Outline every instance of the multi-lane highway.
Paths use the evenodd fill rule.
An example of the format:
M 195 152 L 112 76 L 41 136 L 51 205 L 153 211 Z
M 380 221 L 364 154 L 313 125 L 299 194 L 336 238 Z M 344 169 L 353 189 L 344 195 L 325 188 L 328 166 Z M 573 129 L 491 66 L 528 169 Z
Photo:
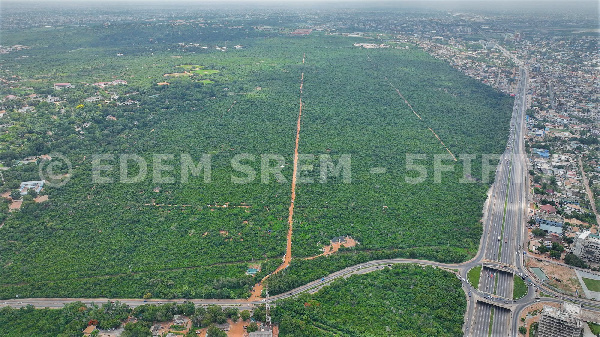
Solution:
M 487 216 L 484 220 L 484 227 L 489 227 L 489 233 L 486 238 L 488 244 L 483 248 L 485 260 L 499 262 L 503 265 L 511 266 L 513 270 L 522 273 L 520 262 L 519 252 L 528 190 L 526 186 L 526 159 L 524 152 L 523 132 L 525 127 L 524 122 L 527 99 L 527 88 L 528 74 L 526 68 L 522 66 L 519 72 L 519 79 L 512 118 L 510 124 L 510 133 L 506 149 L 500 158 L 490 199 L 488 203 Z M 488 304 L 477 303 L 475 309 L 475 319 L 467 336 L 510 336 L 510 311 L 495 307 L 490 309 Z M 483 266 L 479 287 L 483 291 L 490 294 L 494 294 L 505 300 L 512 302 L 514 274 L 510 272 L 487 266 Z

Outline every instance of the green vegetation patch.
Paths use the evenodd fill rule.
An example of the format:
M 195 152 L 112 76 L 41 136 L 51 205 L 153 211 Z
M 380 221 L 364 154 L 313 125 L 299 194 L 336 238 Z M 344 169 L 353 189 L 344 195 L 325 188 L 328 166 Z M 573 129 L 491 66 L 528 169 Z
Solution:
M 528 288 L 526 284 L 522 278 L 517 275 L 514 275 L 514 284 L 513 295 L 513 299 L 518 299 L 526 295 L 528 290 Z
M 86 305 L 80 302 L 73 302 L 60 309 L 36 309 L 32 306 L 28 306 L 20 309 L 16 309 L 9 307 L 0 308 L 0 331 L 2 331 L 2 336 L 9 337 L 34 336 L 39 337 L 74 336 L 82 336 L 81 331 L 93 320 L 97 321 L 96 328 L 103 329 L 108 329 L 120 327 L 122 321 L 128 317 L 131 311 L 129 307 L 123 304 L 117 303 L 107 303 L 100 305 Z
M 141 297 L 149 292 L 154 297 L 246 297 L 254 280 L 245 274 L 249 262 L 280 259 L 285 252 L 293 153 L 299 107 L 300 76 L 304 72 L 303 105 L 299 153 L 316 156 L 301 161 L 302 167 L 314 166 L 314 171 L 303 171 L 301 176 L 315 183 L 299 182 L 296 191 L 292 266 L 271 280 L 274 292 L 303 284 L 352 264 L 383 256 L 418 258 L 449 262 L 463 262 L 476 253 L 481 238 L 481 210 L 490 183 L 481 178 L 481 154 L 503 152 L 513 100 L 417 49 L 364 49 L 352 47 L 353 41 L 341 36 L 271 37 L 259 32 L 241 33 L 212 27 L 172 28 L 152 24 L 137 26 L 117 23 L 99 30 L 88 27 L 66 27 L 60 30 L 31 30 L 7 31 L 2 40 L 31 45 L 58 40 L 66 42 L 27 50 L 28 58 L 6 58 L 0 67 L 31 85 L 31 91 L 42 97 L 58 97 L 62 103 L 32 102 L 36 112 L 17 113 L 19 99 L 6 103 L 6 122 L 15 124 L 0 136 L 0 162 L 10 169 L 3 172 L 2 192 L 18 189 L 20 182 L 40 179 L 37 164 L 15 165 L 16 161 L 53 152 L 64 154 L 73 164 L 69 182 L 60 188 L 44 187 L 49 200 L 43 203 L 25 201 L 19 212 L 8 212 L 6 203 L 0 204 L 0 219 L 5 223 L 0 232 L 0 298 L 19 296 Z M 234 53 L 200 49 L 191 54 L 166 42 L 173 33 L 181 39 L 195 40 L 200 32 L 207 44 L 242 39 L 247 47 Z M 443 158 L 443 165 L 453 165 L 453 171 L 443 171 L 441 183 L 434 182 L 434 156 L 448 153 L 431 131 L 438 135 L 454 154 L 474 154 L 470 183 L 460 183 L 466 164 Z M 148 176 L 136 183 L 119 183 L 120 153 L 139 156 L 148 162 Z M 305 262 L 300 258 L 319 254 L 332 238 L 348 234 L 360 243 L 350 252 L 342 250 L 334 257 Z M 182 182 L 181 153 L 188 153 L 196 166 L 204 154 L 212 154 L 210 183 L 203 172 Z M 285 161 L 280 170 L 285 181 L 261 181 L 261 154 L 274 154 Z M 114 159 L 100 164 L 112 165 L 113 169 L 99 174 L 116 182 L 96 185 L 92 178 L 94 153 L 114 155 Z M 245 162 L 256 174 L 256 179 L 244 184 L 232 184 L 232 176 L 244 179 L 248 175 L 232 168 L 232 159 L 242 153 L 255 157 Z M 174 182 L 154 181 L 154 154 L 174 154 L 174 159 L 161 162 L 174 168 L 162 175 L 174 178 Z M 344 154 L 351 159 L 351 183 L 334 174 Z M 106 88 L 83 84 L 105 81 L 118 78 L 128 82 Z M 402 92 L 423 120 L 415 116 L 389 82 Z M 422 183 L 408 183 L 406 179 L 418 177 L 421 168 L 428 172 Z M 195 76 L 169 77 L 166 86 L 164 74 L 190 72 Z M 55 90 L 52 83 L 70 82 L 75 87 Z M 5 85 L 0 95 L 21 94 Z M 405 154 L 422 154 L 411 166 Z M 322 168 L 329 171 L 327 183 L 320 183 Z M 386 168 L 386 173 L 371 174 L 371 168 Z M 330 156 L 331 161 L 321 165 L 320 155 Z M 199 81 L 209 74 L 212 83 Z M 139 169 L 132 162 L 131 175 Z
M 600 292 L 600 280 L 591 279 L 582 277 L 583 280 L 587 288 L 591 291 Z
M 180 65 L 179 67 L 183 68 L 186 71 L 194 74 L 201 75 L 208 75 L 212 74 L 219 73 L 219 70 L 204 69 L 204 67 L 199 65 Z
M 476 266 L 468 271 L 467 276 L 468 280 L 473 287 L 477 289 L 479 284 L 480 277 L 482 268 L 481 266 Z
M 274 320 L 280 324 L 280 336 L 331 336 L 335 335 L 356 336 L 460 336 L 467 303 L 459 280 L 451 273 L 430 267 L 423 267 L 416 265 L 398 265 L 362 275 L 356 275 L 335 282 L 313 295 L 303 294 L 296 298 L 279 301 L 273 311 Z
M 595 323 L 591 322 L 589 322 L 587 323 L 592 333 L 596 336 L 600 336 L 600 324 Z
M 268 286 L 270 294 L 279 294 L 288 291 L 312 281 L 317 280 L 334 272 L 345 268 L 351 266 L 373 260 L 377 260 L 393 258 L 414 258 L 418 256 L 425 259 L 430 260 L 442 261 L 448 263 L 454 263 L 464 260 L 465 256 L 463 252 L 455 248 L 447 247 L 437 247 L 432 249 L 421 247 L 417 247 L 398 250 L 392 250 L 370 251 L 366 252 L 353 249 L 342 249 L 335 255 L 324 256 L 309 260 L 297 259 L 293 259 L 288 267 L 285 271 L 272 275 L 265 281 Z
M 214 74 L 219 72 L 219 70 L 210 70 L 202 69 L 198 69 L 196 70 L 192 70 L 191 72 L 198 75 L 207 75 Z

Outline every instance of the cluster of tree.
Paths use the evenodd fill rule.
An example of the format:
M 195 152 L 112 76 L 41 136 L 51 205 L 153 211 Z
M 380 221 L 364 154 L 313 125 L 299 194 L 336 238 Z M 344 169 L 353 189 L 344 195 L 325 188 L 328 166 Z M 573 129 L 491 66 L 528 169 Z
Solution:
M 466 257 L 464 253 L 454 248 L 448 247 L 427 247 L 425 248 L 408 248 L 400 250 L 388 250 L 364 252 L 365 251 L 353 251 L 343 252 L 333 255 L 319 257 L 314 259 L 306 260 L 294 259 L 286 269 L 276 274 L 272 275 L 265 281 L 268 286 L 270 294 L 279 294 L 293 289 L 310 282 L 317 280 L 334 272 L 350 266 L 374 260 L 393 258 L 419 258 L 450 263 L 456 263 L 464 260 Z
M 568 252 L 565 256 L 564 261 L 566 264 L 581 268 L 586 268 L 589 266 L 583 260 L 574 254 Z
M 80 302 L 67 304 L 63 309 L 36 309 L 32 306 L 16 309 L 9 307 L 4 307 L 0 309 L 0 330 L 4 336 L 50 336 L 55 337 L 80 336 L 81 332 L 88 324 L 93 323 L 100 329 L 107 329 L 119 327 L 132 311 L 127 305 L 119 303 L 105 303 L 101 305 L 85 305 Z
M 561 255 L 564 251 L 564 246 L 557 242 L 552 242 L 552 244 L 549 248 L 544 245 L 541 245 L 537 247 L 538 252 L 543 253 L 549 252 L 550 257 L 553 258 L 560 259 Z
M 279 323 L 280 336 L 332 336 L 336 335 L 387 336 L 462 336 L 462 327 L 466 302 L 464 293 L 458 280 L 453 274 L 437 269 L 412 265 L 399 265 L 363 275 L 356 275 L 344 280 L 337 281 L 313 295 L 303 294 L 296 298 L 278 301 L 272 312 L 274 321 Z
M 531 231 L 535 236 L 540 237 L 545 237 L 547 234 L 547 232 L 539 228 L 535 228 Z
M 200 306 L 196 307 L 192 302 L 177 303 L 167 303 L 159 305 L 147 304 L 131 309 L 127 305 L 116 302 L 108 302 L 101 305 L 87 305 L 77 302 L 65 305 L 62 309 L 37 309 L 32 306 L 17 309 L 6 307 L 0 309 L 0 329 L 4 336 L 27 336 L 27 335 L 60 337 L 75 336 L 80 336 L 83 329 L 89 325 L 94 325 L 99 329 L 110 329 L 120 327 L 128 317 L 134 317 L 136 321 L 125 324 L 122 336 L 129 337 L 141 337 L 151 336 L 150 328 L 157 322 L 164 322 L 172 320 L 175 315 L 183 315 L 189 317 L 193 324 L 187 337 L 195 336 L 195 330 L 201 328 L 208 328 L 208 336 L 213 337 L 227 336 L 214 324 L 223 324 L 229 319 L 235 322 L 240 318 L 244 321 L 248 321 L 251 317 L 258 321 L 265 321 L 265 305 L 260 306 L 252 313 L 246 310 L 240 312 L 237 308 L 228 307 L 224 309 L 216 305 L 205 307 Z M 258 329 L 256 322 L 252 322 L 247 326 L 247 331 L 252 332 Z

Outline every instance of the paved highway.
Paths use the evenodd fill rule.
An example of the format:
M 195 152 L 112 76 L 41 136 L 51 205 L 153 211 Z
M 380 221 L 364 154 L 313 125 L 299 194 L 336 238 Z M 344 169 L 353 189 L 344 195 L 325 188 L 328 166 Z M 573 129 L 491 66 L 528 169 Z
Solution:
M 528 190 L 525 185 L 526 179 L 526 165 L 524 151 L 523 132 L 525 128 L 524 117 L 526 109 L 527 81 L 528 72 L 525 68 L 521 67 L 519 73 L 519 81 L 510 126 L 510 133 L 505 152 L 501 156 L 492 190 L 491 197 L 488 203 L 488 213 L 483 226 L 489 228 L 489 233 L 486 238 L 488 243 L 484 249 L 485 260 L 496 261 L 508 266 L 519 272 L 521 265 L 517 266 L 517 256 L 520 243 L 527 196 Z M 487 309 L 488 305 L 480 305 L 475 307 L 475 314 L 478 318 L 464 335 L 469 336 L 510 336 L 510 311 L 494 307 L 492 311 Z M 484 292 L 497 295 L 505 301 L 512 301 L 513 295 L 513 274 L 492 268 L 483 267 L 479 287 Z

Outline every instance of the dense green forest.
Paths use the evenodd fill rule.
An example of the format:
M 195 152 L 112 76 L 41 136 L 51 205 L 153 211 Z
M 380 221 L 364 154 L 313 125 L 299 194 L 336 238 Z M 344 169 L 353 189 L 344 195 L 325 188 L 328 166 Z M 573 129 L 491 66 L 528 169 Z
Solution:
M 272 310 L 273 321 L 280 325 L 280 336 L 416 336 L 460 336 L 466 302 L 465 295 L 461 289 L 460 283 L 454 275 L 440 269 L 415 265 L 398 265 L 393 267 L 336 281 L 313 295 L 304 294 L 294 298 L 278 301 Z M 0 330 L 3 336 L 81 336 L 81 331 L 90 323 L 101 329 L 117 328 L 127 321 L 135 319 L 135 323 L 125 323 L 123 336 L 149 336 L 151 324 L 173 320 L 173 315 L 183 315 L 190 318 L 194 328 L 209 328 L 216 323 L 225 323 L 227 319 L 265 321 L 266 310 L 264 305 L 256 307 L 252 312 L 239 310 L 233 307 L 223 308 L 215 305 L 197 306 L 189 302 L 180 303 L 146 304 L 132 309 L 120 302 L 88 305 L 76 301 L 59 309 L 37 309 L 32 306 L 16 309 L 10 307 L 0 308 Z
M 97 297 L 127 297 L 208 298 L 246 297 L 257 279 L 244 274 L 249 265 L 262 264 L 260 277 L 275 269 L 285 249 L 295 131 L 298 114 L 300 77 L 304 74 L 302 125 L 299 152 L 316 156 L 301 163 L 314 169 L 300 173 L 315 183 L 298 183 L 291 267 L 271 282 L 280 291 L 356 262 L 381 256 L 421 258 L 452 262 L 466 260 L 476 252 L 481 234 L 480 216 L 488 182 L 481 176 L 482 154 L 502 152 L 511 111 L 511 99 L 463 75 L 415 47 L 365 50 L 352 44 L 370 40 L 320 33 L 298 37 L 282 32 L 263 32 L 244 24 L 242 28 L 122 23 L 107 26 L 40 28 L 3 33 L 3 44 L 22 44 L 30 47 L 2 57 L 1 68 L 11 80 L 0 84 L 0 93 L 17 97 L 2 102 L 6 114 L 0 121 L 0 161 L 5 168 L 0 192 L 12 192 L 24 181 L 40 179 L 39 171 L 60 159 L 23 163 L 25 157 L 62 153 L 73 168 L 54 166 L 55 172 L 68 174 L 65 186 L 47 185 L 42 192 L 50 200 L 38 203 L 26 197 L 20 210 L 10 213 L 4 199 L 0 204 L 0 298 L 68 296 Z M 475 154 L 469 183 L 462 183 L 464 161 L 443 160 L 444 165 L 455 165 L 452 172 L 443 172 L 441 184 L 434 181 L 434 154 L 448 154 L 429 129 L 434 130 L 454 154 Z M 119 158 L 123 154 L 140 156 L 148 162 L 146 179 L 133 183 L 120 183 Z M 335 165 L 344 154 L 351 158 L 351 183 L 333 175 L 322 184 L 320 155 L 329 155 Z M 333 257 L 304 261 L 299 258 L 320 254 L 320 248 L 337 235 L 351 235 L 360 244 Z M 210 175 L 205 171 L 183 182 L 181 159 L 189 155 L 194 164 L 210 155 Z M 268 183 L 260 181 L 262 154 L 281 156 L 285 162 L 268 162 L 276 169 L 281 163 L 282 183 L 271 176 Z M 232 177 L 246 178 L 248 174 L 232 168 L 231 160 L 242 154 L 251 155 L 241 162 L 254 170 L 258 178 L 245 184 L 232 183 Z M 163 162 L 174 167 L 163 175 L 175 177 L 173 182 L 153 180 L 155 154 L 173 155 Z M 417 185 L 405 182 L 419 173 L 407 166 L 406 153 L 425 155 L 414 163 L 426 169 L 427 178 Z M 98 162 L 92 160 L 98 154 L 114 156 L 103 161 L 113 167 L 99 175 L 113 179 L 113 184 L 94 182 Z M 92 83 L 123 79 L 128 83 L 101 88 Z M 422 118 L 417 118 L 392 87 L 399 89 Z M 74 88 L 54 89 L 53 83 L 70 82 Z M 370 174 L 373 167 L 386 167 L 386 174 Z M 130 161 L 132 174 L 142 168 Z M 24 105 L 33 108 L 19 112 Z
M 274 320 L 280 324 L 280 336 L 419 336 L 462 336 L 462 326 L 466 302 L 465 295 L 460 286 L 460 281 L 451 273 L 438 269 L 413 265 L 397 265 L 392 268 L 387 268 L 364 275 L 356 275 L 337 281 L 313 295 L 305 294 L 296 298 L 279 301 L 273 312 Z

